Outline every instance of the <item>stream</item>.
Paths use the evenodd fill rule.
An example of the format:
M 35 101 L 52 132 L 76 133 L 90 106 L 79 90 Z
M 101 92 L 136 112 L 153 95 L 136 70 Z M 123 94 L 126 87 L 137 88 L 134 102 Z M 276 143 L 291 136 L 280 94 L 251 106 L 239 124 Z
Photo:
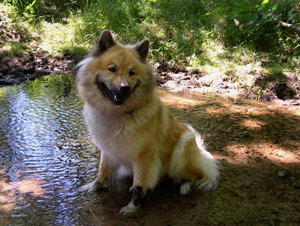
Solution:
M 58 75 L 60 76 L 47 76 L 16 86 L 0 88 L 0 218 L 3 219 L 0 225 L 82 225 L 87 223 L 87 219 L 91 214 L 88 206 L 99 203 L 99 197 L 95 195 L 82 195 L 77 189 L 86 182 L 92 180 L 96 173 L 96 169 L 99 153 L 97 153 L 89 139 L 87 131 L 82 118 L 82 103 L 78 98 L 74 81 L 74 77 L 70 76 Z

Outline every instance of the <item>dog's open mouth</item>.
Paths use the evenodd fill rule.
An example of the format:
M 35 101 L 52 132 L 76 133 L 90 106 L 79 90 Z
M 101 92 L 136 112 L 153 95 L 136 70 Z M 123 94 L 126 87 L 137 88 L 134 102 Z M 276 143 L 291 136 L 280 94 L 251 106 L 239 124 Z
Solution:
M 101 82 L 97 82 L 99 88 L 102 92 L 113 104 L 118 105 L 122 105 L 129 96 L 130 94 L 130 92 L 125 93 L 119 92 L 114 92 L 109 89 L 106 85 L 105 83 Z

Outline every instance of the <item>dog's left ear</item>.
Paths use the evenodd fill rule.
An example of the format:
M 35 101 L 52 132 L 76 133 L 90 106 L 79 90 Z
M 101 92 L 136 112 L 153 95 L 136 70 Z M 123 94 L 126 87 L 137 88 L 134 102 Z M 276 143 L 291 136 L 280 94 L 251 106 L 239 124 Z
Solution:
M 93 55 L 98 56 L 100 55 L 116 44 L 114 40 L 110 31 L 106 29 L 102 31 L 100 35 L 97 39 L 95 43 L 93 54 Z
M 145 39 L 135 45 L 135 49 L 138 53 L 139 54 L 142 61 L 144 61 L 146 58 L 149 52 L 150 41 L 149 39 Z

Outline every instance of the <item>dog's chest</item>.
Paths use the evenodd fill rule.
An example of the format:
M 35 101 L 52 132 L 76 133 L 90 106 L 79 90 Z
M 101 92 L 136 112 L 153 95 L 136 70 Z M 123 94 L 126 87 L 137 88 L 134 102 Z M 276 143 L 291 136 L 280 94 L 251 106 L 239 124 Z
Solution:
M 143 147 L 144 143 L 146 140 L 142 134 L 138 134 L 134 128 L 133 122 L 129 120 L 124 119 L 120 119 L 116 120 L 103 117 L 98 114 L 96 114 L 85 108 L 84 116 L 86 123 L 95 143 L 99 149 L 114 158 L 116 158 L 123 162 L 129 162 L 136 157 Z

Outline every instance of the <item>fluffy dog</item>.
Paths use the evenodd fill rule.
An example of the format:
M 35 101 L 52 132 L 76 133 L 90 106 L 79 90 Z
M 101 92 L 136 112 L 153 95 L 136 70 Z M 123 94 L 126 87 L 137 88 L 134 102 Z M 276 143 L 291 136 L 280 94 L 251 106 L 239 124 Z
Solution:
M 104 30 L 95 42 L 95 46 L 91 54 L 79 63 L 76 81 L 79 94 L 84 101 L 84 108 L 83 113 L 86 124 L 95 144 L 101 151 L 101 156 L 98 174 L 94 181 L 82 187 L 82 190 L 92 191 L 102 186 L 106 180 L 110 179 L 119 167 L 123 166 L 133 173 L 133 184 L 130 189 L 131 197 L 129 204 L 121 209 L 120 213 L 125 214 L 136 211 L 141 204 L 142 199 L 146 196 L 148 192 L 156 186 L 162 176 L 166 175 L 181 184 L 180 189 L 180 195 L 186 195 L 193 189 L 213 189 L 217 186 L 219 174 L 218 164 L 210 153 L 205 150 L 201 136 L 189 125 L 177 121 L 167 107 L 160 101 L 156 89 L 156 80 L 151 68 L 146 59 L 149 51 L 150 40 L 146 39 L 134 45 L 123 45 L 116 43 L 108 30 Z

